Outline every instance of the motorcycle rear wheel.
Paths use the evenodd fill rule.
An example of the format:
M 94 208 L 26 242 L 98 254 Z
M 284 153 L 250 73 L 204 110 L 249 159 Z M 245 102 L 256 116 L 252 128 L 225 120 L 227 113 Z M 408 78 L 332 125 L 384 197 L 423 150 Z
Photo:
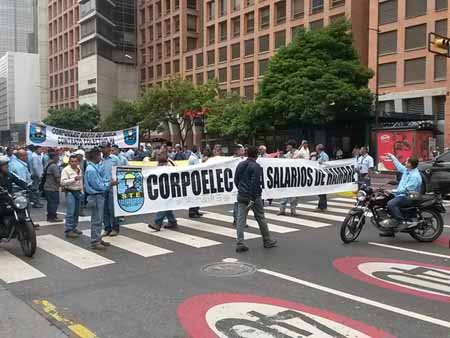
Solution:
M 348 215 L 343 222 L 341 226 L 340 233 L 341 240 L 346 244 L 348 244 L 356 240 L 359 236 L 362 230 L 364 224 L 364 220 L 360 219 L 364 216 L 362 215 Z
M 26 221 L 21 232 L 19 239 L 22 249 L 26 257 L 33 257 L 36 251 L 36 234 L 33 225 L 34 224 L 30 221 Z
M 432 242 L 440 237 L 443 231 L 444 227 L 443 220 L 441 214 L 435 210 L 427 209 L 421 211 L 422 216 L 427 224 L 427 228 L 425 229 L 417 228 L 413 230 L 410 234 L 413 238 L 420 242 Z M 428 232 L 429 228 L 433 231 Z

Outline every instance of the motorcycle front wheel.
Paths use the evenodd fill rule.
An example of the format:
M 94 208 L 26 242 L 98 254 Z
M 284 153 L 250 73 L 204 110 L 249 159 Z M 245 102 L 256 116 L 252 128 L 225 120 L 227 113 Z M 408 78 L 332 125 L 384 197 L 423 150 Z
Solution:
M 363 215 L 359 214 L 354 215 L 348 215 L 343 222 L 341 226 L 340 233 L 341 240 L 346 244 L 350 243 L 356 240 L 359 236 L 362 230 L 364 223 Z
M 441 214 L 435 210 L 428 209 L 420 211 L 424 224 L 420 226 L 413 230 L 410 234 L 413 238 L 420 242 L 432 242 L 438 238 L 439 238 L 443 231 L 444 227 L 443 220 Z
M 21 232 L 19 238 L 20 243 L 25 256 L 29 257 L 33 257 L 36 251 L 36 236 L 32 221 L 25 221 L 25 222 L 21 230 Z

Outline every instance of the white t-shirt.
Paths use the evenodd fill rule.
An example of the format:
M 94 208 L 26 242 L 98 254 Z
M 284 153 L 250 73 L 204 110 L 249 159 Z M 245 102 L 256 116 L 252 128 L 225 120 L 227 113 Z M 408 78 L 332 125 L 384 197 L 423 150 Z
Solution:
M 308 148 L 301 147 L 298 151 L 298 158 L 301 159 L 310 160 L 310 152 Z
M 364 155 L 362 155 L 358 157 L 358 167 L 360 174 L 368 174 L 370 169 L 374 167 L 374 161 L 372 157 L 368 154 Z

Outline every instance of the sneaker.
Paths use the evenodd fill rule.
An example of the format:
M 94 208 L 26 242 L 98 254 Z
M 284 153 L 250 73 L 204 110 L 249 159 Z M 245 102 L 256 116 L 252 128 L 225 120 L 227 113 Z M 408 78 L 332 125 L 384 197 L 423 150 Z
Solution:
M 118 236 L 119 235 L 119 231 L 113 230 L 112 230 L 109 236 L 112 237 Z
M 238 243 L 236 246 L 236 252 L 239 253 L 245 252 L 249 250 L 249 248 L 243 243 Z
M 204 215 L 205 214 L 201 212 L 197 212 L 197 215 L 200 217 Z
M 269 239 L 270 240 L 265 240 L 264 243 L 264 248 L 272 248 L 277 246 L 277 240 Z
M 291 216 L 296 216 L 297 214 L 296 210 L 295 209 L 291 209 Z
M 100 243 L 102 246 L 107 247 L 111 245 L 109 242 L 106 242 L 102 240 L 101 239 Z
M 66 238 L 78 238 L 79 236 L 80 235 L 76 233 L 73 231 L 69 231 L 71 232 L 66 232 L 65 235 Z
M 148 226 L 149 228 L 154 230 L 156 231 L 160 231 L 161 229 L 161 225 L 153 224 L 148 224 Z
M 106 248 L 107 247 L 103 245 L 99 242 L 94 242 L 96 243 L 91 243 L 91 249 L 94 250 L 105 250 Z
M 322 212 L 326 210 L 327 209 L 323 208 L 318 207 L 314 210 L 317 212 Z
M 37 223 L 33 223 L 33 227 L 35 230 L 39 230 L 40 229 L 40 225 Z
M 165 227 L 165 228 L 170 229 L 174 229 L 178 228 L 178 225 L 176 221 L 174 222 L 169 222 Z
M 79 229 L 75 229 L 71 231 L 76 234 L 81 235 L 83 234 L 82 231 L 78 230 Z
M 103 230 L 101 236 L 101 237 L 105 237 L 110 236 L 112 231 L 110 230 Z
M 52 219 L 51 218 L 49 219 L 48 217 L 47 222 L 52 223 L 57 223 L 62 221 L 56 218 Z

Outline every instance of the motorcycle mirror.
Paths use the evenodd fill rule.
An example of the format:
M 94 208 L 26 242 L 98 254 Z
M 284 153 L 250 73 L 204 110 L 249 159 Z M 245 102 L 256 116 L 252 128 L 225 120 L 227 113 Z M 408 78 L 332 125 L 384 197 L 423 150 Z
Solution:
M 398 184 L 398 182 L 394 180 L 389 181 L 387 184 L 389 185 L 393 185 L 394 186 Z

